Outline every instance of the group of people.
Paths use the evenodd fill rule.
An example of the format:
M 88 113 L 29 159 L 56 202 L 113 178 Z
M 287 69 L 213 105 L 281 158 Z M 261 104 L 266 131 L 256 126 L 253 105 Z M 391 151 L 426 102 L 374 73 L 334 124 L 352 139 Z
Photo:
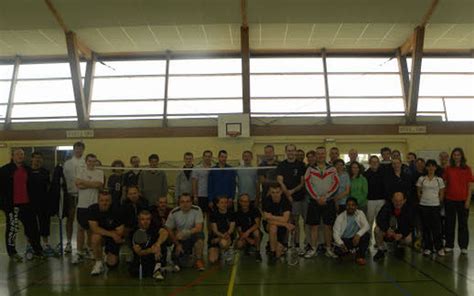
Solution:
M 253 166 L 253 153 L 248 150 L 243 152 L 240 168 L 227 165 L 227 151 L 218 151 L 217 164 L 213 164 L 213 154 L 210 150 L 203 151 L 201 164 L 195 167 L 193 153 L 184 153 L 184 165 L 177 175 L 174 190 L 175 209 L 168 208 L 168 185 L 166 172 L 159 169 L 159 157 L 155 154 L 148 156 L 149 167 L 141 168 L 139 157 L 133 156 L 130 160 L 131 170 L 125 172 L 123 161 L 114 160 L 112 174 L 106 179 L 94 154 L 84 155 L 85 146 L 81 141 L 73 145 L 73 156 L 61 166 L 56 167 L 52 180 L 48 171 L 42 167 L 42 154 L 33 152 L 31 166 L 24 164 L 24 150 L 14 149 L 10 163 L 2 167 L 0 173 L 0 204 L 7 217 L 6 242 L 8 255 L 16 261 L 22 260 L 15 247 L 19 219 L 22 223 L 30 250 L 35 258 L 53 252 L 49 242 L 50 217 L 58 211 L 58 200 L 64 200 L 63 214 L 67 219 L 65 253 L 72 253 L 73 220 L 77 219 L 76 252 L 71 261 L 76 264 L 87 258 L 95 260 L 91 275 L 101 274 L 107 265 L 110 269 L 118 265 L 121 247 L 129 246 L 133 255 L 129 267 L 132 275 L 144 274 L 161 281 L 167 267 L 176 270 L 193 265 L 199 270 L 205 270 L 204 251 L 206 242 L 209 265 L 221 260 L 232 261 L 234 249 L 242 249 L 248 254 L 253 253 L 257 262 L 262 261 L 263 230 L 269 237 L 265 248 L 269 262 L 278 261 L 291 247 L 301 256 L 308 259 L 322 253 L 331 258 L 341 258 L 352 253 L 358 265 L 366 264 L 367 251 L 373 238 L 376 252 L 373 258 L 376 262 L 385 257 L 388 242 L 394 242 L 398 249 L 419 242 L 425 255 L 435 254 L 441 256 L 453 251 L 456 220 L 458 225 L 458 243 L 462 254 L 467 254 L 469 236 L 467 223 L 471 198 L 472 173 L 461 148 L 453 149 L 450 156 L 446 151 L 439 154 L 439 163 L 431 159 L 426 161 L 412 153 L 407 154 L 407 163 L 402 162 L 400 152 L 387 147 L 380 149 L 381 159 L 375 155 L 370 156 L 368 169 L 358 161 L 358 153 L 354 148 L 349 151 L 349 163 L 341 160 L 337 146 L 330 149 L 328 160 L 326 148 L 321 146 L 306 153 L 290 143 L 285 148 L 286 159 L 278 161 L 272 144 L 264 147 L 263 159 L 257 166 Z

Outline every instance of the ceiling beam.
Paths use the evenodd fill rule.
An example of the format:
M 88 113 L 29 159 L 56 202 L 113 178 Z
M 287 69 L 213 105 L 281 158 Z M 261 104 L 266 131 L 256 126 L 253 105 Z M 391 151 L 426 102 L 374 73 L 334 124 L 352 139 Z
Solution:
M 65 34 L 66 34 L 71 31 L 70 30 L 67 26 L 63 18 L 51 1 L 52 0 L 44 0 L 45 3 L 53 16 L 58 24 L 62 29 Z M 76 40 L 77 46 L 77 47 L 82 56 L 88 60 L 92 59 L 92 50 L 86 45 L 76 37 L 77 41 Z
M 168 128 L 168 98 L 169 80 L 169 76 L 170 56 L 171 52 L 169 51 L 168 50 L 166 57 L 165 76 L 165 80 L 163 102 L 163 116 L 162 127 L 166 128 L 167 126 Z
M 397 57 L 399 72 L 401 86 L 403 97 L 404 106 L 405 114 L 408 107 L 408 98 L 409 94 L 410 80 L 407 63 L 407 57 L 402 55 L 400 50 L 401 49 L 397 50 Z
M 327 55 L 325 47 L 321 50 L 322 54 L 322 59 L 324 75 L 325 96 L 325 99 L 327 115 L 326 119 L 328 123 L 332 123 L 331 111 L 330 104 L 329 85 L 327 71 Z
M 407 39 L 400 47 L 400 51 L 402 55 L 406 55 L 413 51 L 415 44 L 415 33 L 413 33 Z M 428 10 L 423 17 L 419 25 L 417 26 L 425 27 L 428 23 L 436 8 L 439 2 L 439 0 L 432 0 L 432 1 Z
M 72 82 L 76 108 L 79 126 L 81 128 L 87 128 L 89 121 L 89 113 L 87 109 L 87 104 L 86 99 L 84 94 L 84 90 L 82 82 L 82 78 L 80 66 L 79 52 L 78 51 L 76 34 L 73 32 L 67 32 L 66 35 L 66 40 L 69 59 L 69 66 L 70 64 Z
M 242 73 L 242 88 L 243 110 L 243 114 L 250 114 L 251 110 L 250 99 L 250 53 L 249 34 L 249 30 L 247 16 L 247 7 L 246 0 L 241 0 L 241 10 L 242 24 L 240 29 L 241 37 L 241 51 Z
M 86 103 L 86 110 L 87 114 L 90 114 L 92 97 L 93 85 L 95 72 L 96 60 L 96 56 L 93 52 L 91 58 L 91 59 L 87 61 L 86 66 L 86 70 L 84 82 L 84 99 Z
M 13 105 L 13 101 L 14 99 L 17 81 L 18 74 L 21 60 L 19 56 L 17 56 L 15 60 L 11 81 L 10 90 L 7 103 L 6 116 L 5 114 L 4 129 L 6 130 L 10 129 L 11 125 L 11 117 Z
M 415 38 L 414 49 L 411 56 L 412 60 L 411 71 L 411 77 L 408 92 L 408 96 L 406 112 L 408 122 L 412 123 L 416 121 L 416 117 L 418 102 L 419 90 L 421 74 L 421 70 L 423 53 L 423 48 L 425 31 L 425 27 L 420 26 L 415 29 Z

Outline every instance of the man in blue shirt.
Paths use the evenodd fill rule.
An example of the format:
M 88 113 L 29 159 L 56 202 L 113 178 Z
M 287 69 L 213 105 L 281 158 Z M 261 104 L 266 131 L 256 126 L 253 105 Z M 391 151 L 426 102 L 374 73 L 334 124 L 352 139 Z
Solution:
M 218 164 L 213 168 L 220 168 L 223 170 L 213 170 L 209 173 L 208 182 L 208 190 L 209 208 L 214 210 L 214 203 L 218 196 L 228 196 L 228 207 L 233 210 L 235 191 L 236 193 L 236 173 L 231 167 L 226 163 L 228 154 L 226 150 L 221 150 L 218 154 Z

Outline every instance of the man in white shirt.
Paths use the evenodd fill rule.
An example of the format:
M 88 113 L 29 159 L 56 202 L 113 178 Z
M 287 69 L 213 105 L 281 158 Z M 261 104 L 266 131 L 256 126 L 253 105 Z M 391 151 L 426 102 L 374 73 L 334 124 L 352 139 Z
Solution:
M 78 263 L 82 261 L 85 256 L 84 252 L 85 234 L 89 235 L 89 215 L 88 208 L 98 201 L 99 190 L 104 186 L 104 175 L 103 171 L 95 169 L 97 158 L 94 154 L 88 154 L 85 159 L 86 165 L 86 169 L 81 170 L 77 175 L 75 183 L 78 189 L 77 220 L 79 226 L 77 232 L 77 255 L 73 259 L 73 263 Z
M 346 211 L 342 212 L 336 219 L 333 229 L 333 238 L 336 245 L 335 251 L 339 257 L 341 257 L 346 254 L 354 252 L 356 255 L 356 264 L 365 266 L 366 262 L 365 258 L 370 239 L 369 231 L 370 227 L 363 211 L 357 209 L 358 206 L 356 198 L 350 197 L 346 201 Z
M 83 156 L 84 151 L 85 147 L 84 143 L 80 142 L 76 142 L 73 146 L 73 155 L 71 159 L 67 160 L 64 164 L 63 168 L 63 172 L 66 182 L 67 187 L 67 191 L 64 198 L 64 212 L 67 216 L 66 227 L 66 231 L 67 243 L 65 249 L 64 248 L 65 253 L 71 253 L 72 249 L 71 243 L 73 231 L 73 228 L 76 210 L 78 197 L 78 190 L 75 183 L 78 172 L 86 168 L 85 162 Z

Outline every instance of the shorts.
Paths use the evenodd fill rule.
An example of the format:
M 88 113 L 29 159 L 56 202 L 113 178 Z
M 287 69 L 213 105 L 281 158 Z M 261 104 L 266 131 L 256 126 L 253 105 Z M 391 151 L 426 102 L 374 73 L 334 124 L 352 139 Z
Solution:
M 121 244 L 117 244 L 112 238 L 108 237 L 103 237 L 104 239 L 104 250 L 105 254 L 111 254 L 117 256 L 119 256 L 120 248 L 121 248 Z
M 302 216 L 305 221 L 306 219 L 306 217 L 308 208 L 308 204 L 307 200 L 303 199 L 304 200 L 297 201 L 293 201 L 292 204 L 292 210 L 291 212 L 292 216 Z
M 335 222 L 336 218 L 336 210 L 334 200 L 331 200 L 326 203 L 326 205 L 319 205 L 315 200 L 311 200 L 308 206 L 308 208 L 306 220 L 306 224 L 315 226 L 316 225 L 320 225 L 322 219 L 324 225 L 332 226 Z
M 277 241 L 281 244 L 285 246 L 287 246 L 288 240 L 288 230 L 287 228 L 282 226 L 278 226 L 277 229 Z M 263 225 L 266 232 L 269 233 L 268 228 L 268 223 L 265 221 L 263 221 Z
M 89 218 L 89 212 L 87 208 L 77 208 L 76 218 L 78 223 L 81 227 L 82 228 L 86 230 L 89 230 L 89 222 L 88 224 Z
M 76 209 L 78 202 L 78 194 L 76 193 L 66 193 L 63 198 L 63 217 L 68 217 L 71 209 Z
M 213 248 L 220 248 L 219 242 L 215 243 L 211 241 L 217 238 L 217 236 L 212 235 L 208 237 L 208 249 Z M 235 236 L 233 233 L 231 236 L 231 245 L 233 244 L 235 237 Z
M 199 198 L 198 196 L 198 201 L 197 205 L 201 208 L 202 212 L 205 213 L 209 212 L 209 206 L 208 197 L 200 196 Z
M 202 232 L 191 235 L 187 240 L 185 240 L 179 241 L 183 247 L 184 253 L 187 254 L 191 254 L 193 253 L 193 249 L 196 242 L 201 239 L 204 239 L 204 233 Z

